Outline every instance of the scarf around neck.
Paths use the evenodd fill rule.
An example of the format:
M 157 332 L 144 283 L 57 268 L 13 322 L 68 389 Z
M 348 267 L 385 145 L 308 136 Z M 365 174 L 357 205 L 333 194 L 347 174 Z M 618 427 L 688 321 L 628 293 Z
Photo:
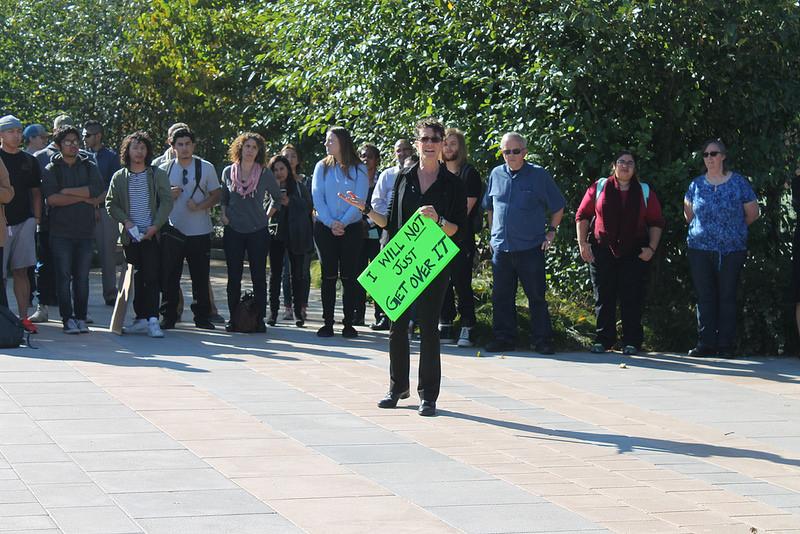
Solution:
M 640 211 L 642 200 L 642 188 L 637 179 L 631 179 L 626 201 L 623 206 L 622 197 L 616 177 L 612 174 L 606 181 L 601 200 L 600 211 L 603 224 L 598 235 L 600 244 L 608 246 L 615 257 L 619 257 L 633 252 L 638 243 L 636 237 L 639 223 Z
M 234 191 L 244 198 L 250 196 L 250 197 L 254 196 L 262 171 L 262 166 L 258 163 L 254 163 L 248 177 L 243 178 L 240 163 L 233 163 L 231 171 L 231 179 Z

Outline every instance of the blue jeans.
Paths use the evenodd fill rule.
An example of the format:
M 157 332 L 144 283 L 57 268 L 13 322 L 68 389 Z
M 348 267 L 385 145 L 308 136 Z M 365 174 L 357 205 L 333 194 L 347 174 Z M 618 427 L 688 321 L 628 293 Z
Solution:
M 65 322 L 72 317 L 78 320 L 85 320 L 87 315 L 89 291 L 89 273 L 91 265 L 93 246 L 93 239 L 60 237 L 50 235 L 50 246 L 55 270 L 56 288 L 61 319 Z
M 526 250 L 513 252 L 504 252 L 495 250 L 492 258 L 493 280 L 492 302 L 493 306 L 493 331 L 495 340 L 514 344 L 516 339 L 517 321 L 516 305 L 515 301 L 518 283 L 522 284 L 523 289 L 528 299 L 531 319 L 531 341 L 532 345 L 550 341 L 552 337 L 552 327 L 547 303 L 545 299 L 545 272 L 544 251 L 539 247 Z
M 688 248 L 688 255 L 690 270 L 697 299 L 698 348 L 717 349 L 731 349 L 735 348 L 736 328 L 736 299 L 739 276 L 747 255 L 746 250 L 723 254 L 717 252 Z

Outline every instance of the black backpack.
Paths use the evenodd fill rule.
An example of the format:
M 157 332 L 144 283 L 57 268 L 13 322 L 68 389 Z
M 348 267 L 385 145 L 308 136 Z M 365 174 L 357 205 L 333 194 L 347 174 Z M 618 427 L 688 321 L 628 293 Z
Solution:
M 200 185 L 202 178 L 202 162 L 200 158 L 193 156 L 194 164 L 194 171 L 195 185 L 189 198 L 193 198 L 194 194 L 199 190 L 205 196 L 207 196 L 206 192 L 200 187 Z M 170 160 L 166 170 L 167 176 L 169 177 L 173 167 L 177 161 L 177 158 Z
M 25 330 L 19 318 L 6 306 L 0 304 L 0 348 L 18 348 L 24 341 Z
M 245 291 L 242 295 L 240 300 L 231 316 L 231 322 L 233 327 L 233 331 L 243 333 L 249 333 L 256 332 L 260 318 L 255 296 L 252 291 Z

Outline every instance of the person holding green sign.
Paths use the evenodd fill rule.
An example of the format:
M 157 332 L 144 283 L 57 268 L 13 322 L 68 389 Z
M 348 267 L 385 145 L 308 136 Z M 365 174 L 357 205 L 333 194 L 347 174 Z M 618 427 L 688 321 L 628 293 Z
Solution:
M 374 222 L 388 231 L 390 239 L 410 219 L 418 213 L 436 222 L 457 244 L 466 224 L 466 194 L 462 181 L 440 163 L 445 130 L 443 124 L 429 117 L 418 122 L 415 129 L 417 134 L 415 147 L 420 157 L 419 163 L 401 171 L 396 180 L 387 213 L 377 212 L 361 198 L 350 191 L 340 198 L 359 209 Z M 416 299 L 416 318 L 420 333 L 420 359 L 418 393 L 420 397 L 419 414 L 423 416 L 435 416 L 441 379 L 440 343 L 438 321 L 450 275 L 449 267 L 445 266 Z M 410 312 L 411 307 L 391 323 L 389 338 L 390 376 L 390 390 L 378 403 L 379 408 L 395 408 L 399 400 L 409 398 L 410 347 L 408 335 Z

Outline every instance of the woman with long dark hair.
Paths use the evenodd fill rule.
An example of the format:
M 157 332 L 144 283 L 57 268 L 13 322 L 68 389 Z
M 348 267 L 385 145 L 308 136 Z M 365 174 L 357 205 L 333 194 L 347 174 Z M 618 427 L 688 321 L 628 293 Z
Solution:
M 689 351 L 689 356 L 707 356 L 734 357 L 736 337 L 736 296 L 739 276 L 747 255 L 748 228 L 760 215 L 757 199 L 747 178 L 728 169 L 726 147 L 720 139 L 713 139 L 704 143 L 701 151 L 706 171 L 691 182 L 684 198 L 684 214 L 689 227 L 687 236 L 689 265 L 697 298 L 698 341 L 696 347 Z
M 280 292 L 284 257 L 288 257 L 291 273 L 291 283 L 294 288 L 301 288 L 303 281 L 303 262 L 305 254 L 313 249 L 313 243 L 311 213 L 312 205 L 310 195 L 304 185 L 296 181 L 289 160 L 283 156 L 274 156 L 268 164 L 278 183 L 283 196 L 281 203 L 271 202 L 269 209 L 271 242 L 269 254 L 270 268 L 269 296 L 270 304 L 270 313 L 268 324 L 274 326 L 277 322 L 280 305 Z M 296 326 L 300 327 L 304 325 L 301 295 L 299 290 L 293 300 L 293 312 Z
M 576 214 L 578 242 L 582 259 L 589 264 L 595 299 L 596 321 L 596 338 L 590 352 L 602 353 L 612 348 L 616 342 L 616 306 L 620 303 L 623 332 L 623 354 L 637 354 L 643 342 L 642 314 L 647 272 L 660 240 L 665 223 L 658 199 L 648 184 L 640 183 L 634 156 L 630 151 L 620 151 L 612 164 L 612 175 L 595 181 L 587 190 Z M 589 232 L 591 220 L 595 222 L 593 232 Z
M 224 225 L 223 243 L 228 271 L 227 294 L 228 305 L 232 317 L 241 297 L 241 283 L 246 252 L 259 316 L 257 331 L 265 333 L 266 327 L 263 321 L 266 314 L 267 291 L 266 286 L 266 264 L 270 243 L 267 214 L 263 204 L 267 191 L 275 202 L 281 203 L 282 198 L 280 190 L 271 170 L 266 166 L 266 143 L 262 136 L 256 133 L 248 132 L 237 136 L 229 150 L 229 158 L 234 163 L 223 170 L 222 179 L 224 184 L 221 219 Z M 226 329 L 231 331 L 237 328 L 231 319 Z
M 334 312 L 336 300 L 336 282 L 340 277 L 343 288 L 343 309 L 344 313 L 342 337 L 352 338 L 358 335 L 353 325 L 356 293 L 355 289 L 358 261 L 362 244 L 361 213 L 338 196 L 351 191 L 363 199 L 368 191 L 368 180 L 365 166 L 361 163 L 350 133 L 343 127 L 333 127 L 328 130 L 325 140 L 326 157 L 316 164 L 313 175 L 312 195 L 317 217 L 314 227 L 314 239 L 319 252 L 322 274 L 321 292 L 324 324 L 316 334 L 321 337 L 333 337 Z

